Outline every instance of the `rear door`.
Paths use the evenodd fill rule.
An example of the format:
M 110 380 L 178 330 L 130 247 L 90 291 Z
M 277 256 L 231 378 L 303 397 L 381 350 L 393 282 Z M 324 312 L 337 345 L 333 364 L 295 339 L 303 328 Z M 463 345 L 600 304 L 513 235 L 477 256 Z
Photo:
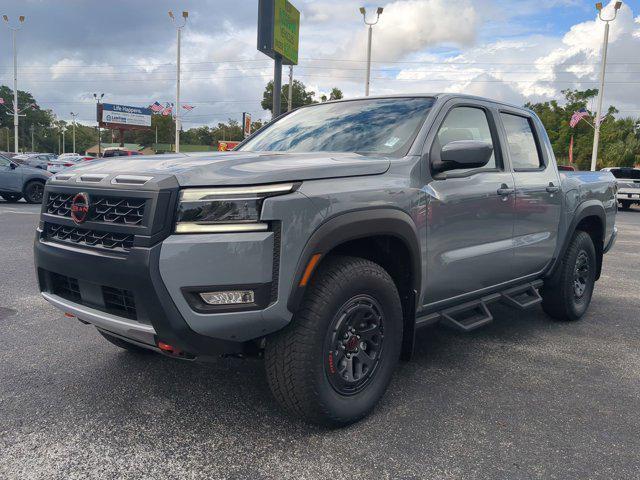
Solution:
M 427 277 L 424 294 L 425 306 L 495 286 L 512 279 L 513 250 L 512 239 L 514 224 L 515 187 L 512 173 L 505 164 L 501 149 L 496 121 L 497 112 L 491 103 L 475 102 L 461 99 L 449 102 L 436 121 L 436 127 L 427 140 L 430 163 L 439 156 L 440 149 L 449 142 L 461 140 L 475 140 L 490 143 L 494 146 L 494 155 L 486 166 L 478 169 L 454 170 L 441 174 L 431 174 L 433 179 L 425 188 L 427 195 Z
M 536 274 L 542 271 L 553 258 L 557 243 L 562 203 L 562 195 L 560 179 L 546 133 L 538 120 L 524 111 L 507 109 L 503 109 L 499 112 L 503 131 L 503 137 L 506 143 L 505 150 L 511 164 L 515 181 L 515 218 L 514 241 L 515 251 L 514 276 L 519 277 Z

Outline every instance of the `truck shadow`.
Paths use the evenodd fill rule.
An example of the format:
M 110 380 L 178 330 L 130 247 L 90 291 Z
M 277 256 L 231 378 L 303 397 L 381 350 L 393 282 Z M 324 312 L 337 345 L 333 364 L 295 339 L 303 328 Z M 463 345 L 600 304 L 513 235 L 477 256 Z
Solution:
M 96 380 L 108 405 L 102 406 L 113 413 L 115 409 L 134 423 L 148 417 L 151 404 L 154 421 L 179 422 L 180 428 L 202 433 L 234 428 L 239 424 L 251 425 L 249 435 L 308 435 L 323 429 L 304 424 L 282 412 L 270 394 L 262 360 L 222 359 L 215 363 L 202 364 L 175 360 L 157 355 L 138 355 L 105 350 L 104 370 Z M 507 349 L 527 338 L 528 343 L 541 330 L 557 328 L 539 310 L 520 312 L 498 307 L 495 321 L 481 330 L 465 334 L 437 326 L 418 332 L 414 357 L 410 362 L 402 363 L 393 381 L 393 387 L 377 409 L 385 416 L 393 416 L 395 411 L 416 402 L 430 404 L 429 391 L 411 388 L 426 372 L 434 370 L 447 370 L 449 377 L 447 383 L 454 386 L 461 376 L 473 375 L 473 369 L 482 368 L 482 350 L 489 344 Z M 131 389 L 123 392 L 121 388 L 122 383 L 131 385 Z M 376 414 L 363 422 L 377 421 Z M 359 429 L 362 422 L 349 428 Z M 113 376 L 114 369 L 122 374 Z

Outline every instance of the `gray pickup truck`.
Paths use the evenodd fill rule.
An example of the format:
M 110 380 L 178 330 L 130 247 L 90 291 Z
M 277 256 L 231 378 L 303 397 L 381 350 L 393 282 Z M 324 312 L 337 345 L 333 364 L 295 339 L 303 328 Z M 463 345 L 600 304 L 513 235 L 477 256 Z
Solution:
M 35 246 L 37 276 L 43 297 L 71 317 L 95 326 L 110 343 L 134 352 L 156 351 L 175 358 L 207 360 L 227 355 L 264 357 L 268 381 L 277 400 L 290 412 L 322 425 L 344 425 L 366 416 L 385 392 L 399 359 L 410 359 L 417 329 L 437 322 L 466 332 L 491 322 L 490 304 L 498 301 L 520 310 L 539 304 L 550 317 L 564 321 L 578 320 L 587 311 L 605 254 L 616 240 L 616 179 L 609 173 L 559 173 L 545 129 L 533 112 L 521 108 L 471 96 L 441 94 L 365 98 L 312 105 L 287 113 L 254 134 L 232 152 L 154 156 L 93 162 L 58 173 L 47 184 Z

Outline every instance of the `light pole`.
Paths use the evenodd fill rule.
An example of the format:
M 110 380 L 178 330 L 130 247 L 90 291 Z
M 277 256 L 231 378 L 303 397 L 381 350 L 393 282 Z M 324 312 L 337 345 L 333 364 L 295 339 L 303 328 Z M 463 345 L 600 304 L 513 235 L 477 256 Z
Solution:
M 167 12 L 176 27 L 177 33 L 177 57 L 176 80 L 176 91 L 175 114 L 175 151 L 177 154 L 180 150 L 180 66 L 181 44 L 181 33 L 182 29 L 186 24 L 188 16 L 188 11 L 182 11 L 182 20 L 180 21 L 176 19 L 172 11 Z
M 69 112 L 72 117 L 72 136 L 73 140 L 72 142 L 73 148 L 73 152 L 76 153 L 76 139 L 75 132 L 76 122 L 76 118 L 78 114 L 73 112 Z
M 101 133 L 100 124 L 101 118 L 97 117 L 97 121 L 98 123 L 97 127 L 98 135 L 98 159 L 101 155 Z M 104 97 L 104 93 L 98 94 L 94 93 L 93 96 L 97 103 L 97 116 L 100 114 L 99 110 L 99 106 L 103 97 Z
M 602 112 L 602 108 L 604 88 L 607 54 L 609 31 L 609 22 L 615 20 L 618 12 L 622 5 L 622 1 L 617 1 L 614 6 L 613 16 L 609 18 L 603 18 L 602 13 L 603 6 L 601 2 L 596 3 L 596 8 L 598 11 L 598 15 L 600 20 L 605 22 L 602 59 L 600 77 L 600 86 L 598 96 L 596 116 L 594 120 L 594 136 L 591 165 L 591 171 L 595 171 L 597 166 L 598 150 Z
M 377 24 L 380 16 L 383 12 L 383 7 L 378 7 L 376 11 L 376 20 L 373 22 L 368 22 L 366 18 L 366 11 L 365 7 L 360 7 L 360 12 L 363 16 L 363 21 L 368 27 L 368 33 L 367 56 L 366 76 L 365 91 L 365 96 L 369 96 L 370 84 L 371 55 L 372 35 L 372 29 L 373 25 Z
M 14 134 L 15 142 L 14 149 L 16 154 L 19 153 L 18 138 L 18 98 L 17 75 L 17 55 L 16 36 L 17 32 L 21 27 L 25 20 L 25 16 L 18 16 L 18 25 L 12 26 L 9 22 L 9 18 L 7 15 L 3 15 L 3 19 L 12 33 L 13 59 L 14 87 L 14 100 L 13 104 L 14 128 Z

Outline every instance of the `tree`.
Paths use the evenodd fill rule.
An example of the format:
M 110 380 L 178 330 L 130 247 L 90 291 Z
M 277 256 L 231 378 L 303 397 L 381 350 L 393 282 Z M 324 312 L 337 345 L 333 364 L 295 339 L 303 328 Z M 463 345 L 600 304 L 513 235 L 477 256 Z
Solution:
M 323 94 L 320 98 L 322 103 L 323 102 L 335 100 L 339 100 L 343 98 L 343 94 L 341 90 L 337 87 L 333 87 L 328 98 L 327 97 L 327 96 Z
M 313 99 L 315 92 L 306 90 L 306 86 L 300 80 L 294 80 L 292 88 L 292 109 L 317 102 Z M 261 105 L 264 110 L 269 110 L 273 115 L 273 81 L 270 81 L 266 86 L 265 90 L 263 93 L 263 98 Z M 282 85 L 281 100 L 281 112 L 285 112 L 287 110 L 288 84 Z
M 568 164 L 569 146 L 572 135 L 574 139 L 573 155 L 575 163 L 579 169 L 586 170 L 590 169 L 594 133 L 592 125 L 595 113 L 589 110 L 589 105 L 599 92 L 596 88 L 582 91 L 574 90 L 562 90 L 566 103 L 562 106 L 555 100 L 542 103 L 528 103 L 524 106 L 534 111 L 540 118 L 548 133 L 554 153 L 560 164 Z M 613 117 L 619 111 L 611 105 L 607 110 L 606 116 L 601 125 L 601 138 L 598 151 L 598 167 L 610 166 L 631 165 L 640 161 L 640 138 L 636 126 L 638 121 L 630 118 L 617 119 Z M 572 129 L 569 124 L 572 115 L 581 108 L 585 108 L 589 113 L 591 117 L 581 121 Z

